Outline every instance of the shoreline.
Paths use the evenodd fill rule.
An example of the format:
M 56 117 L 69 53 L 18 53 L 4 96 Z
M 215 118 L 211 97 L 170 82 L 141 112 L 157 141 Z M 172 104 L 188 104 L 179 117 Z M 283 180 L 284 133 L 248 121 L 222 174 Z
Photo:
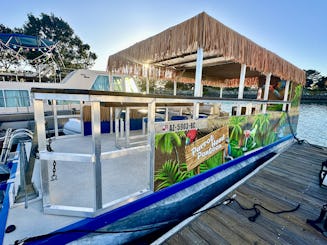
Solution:
M 315 95 L 302 95 L 301 100 L 301 104 L 309 104 L 313 103 L 316 104 L 320 104 L 327 105 L 327 96 Z

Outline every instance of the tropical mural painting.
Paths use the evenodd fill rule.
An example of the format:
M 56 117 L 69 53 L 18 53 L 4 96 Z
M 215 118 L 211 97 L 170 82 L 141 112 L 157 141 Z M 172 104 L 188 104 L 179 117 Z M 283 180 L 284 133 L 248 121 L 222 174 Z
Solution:
M 155 175 L 156 189 L 159 190 L 184 180 L 197 174 L 202 173 L 220 165 L 228 161 L 244 155 L 256 149 L 270 144 L 290 134 L 291 132 L 287 119 L 287 114 L 284 112 L 275 112 L 271 113 L 246 116 L 233 116 L 229 118 L 226 125 L 216 129 L 191 129 L 187 131 L 169 132 L 156 135 L 156 152 Z

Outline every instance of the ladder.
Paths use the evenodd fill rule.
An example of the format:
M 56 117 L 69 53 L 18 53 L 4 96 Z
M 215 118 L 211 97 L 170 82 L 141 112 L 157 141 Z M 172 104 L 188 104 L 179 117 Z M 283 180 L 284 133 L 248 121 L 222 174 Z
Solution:
M 12 132 L 13 131 L 12 128 L 8 128 L 6 131 L 4 138 L 3 146 L 1 151 L 0 160 L 0 164 L 4 164 L 6 162 L 7 156 L 10 150 L 9 148 L 8 148 Z
M 33 139 L 33 132 L 27 129 L 17 129 L 13 131 L 11 128 L 8 128 L 6 132 L 4 141 L 3 146 L 0 157 L 0 164 L 4 164 L 7 162 L 8 156 L 11 150 L 13 143 L 16 138 L 27 137 L 31 139 Z

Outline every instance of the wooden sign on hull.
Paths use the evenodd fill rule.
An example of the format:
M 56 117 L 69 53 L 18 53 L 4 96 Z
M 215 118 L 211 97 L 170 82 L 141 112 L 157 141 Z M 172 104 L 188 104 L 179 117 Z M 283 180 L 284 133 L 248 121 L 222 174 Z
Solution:
M 228 126 L 223 126 L 225 127 L 220 128 L 205 136 L 185 147 L 185 155 L 187 167 L 188 170 L 191 170 L 195 168 L 200 164 L 211 157 L 216 154 L 220 151 L 225 149 L 226 145 L 226 140 L 228 137 Z

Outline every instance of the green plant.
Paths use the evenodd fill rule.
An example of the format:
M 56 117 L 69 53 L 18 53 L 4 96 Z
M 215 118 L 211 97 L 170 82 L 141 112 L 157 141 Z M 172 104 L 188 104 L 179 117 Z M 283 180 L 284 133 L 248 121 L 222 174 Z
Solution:
M 268 105 L 267 110 L 270 111 L 282 111 L 282 109 L 283 105 L 281 104 L 276 104 L 272 105 Z
M 291 102 L 291 106 L 296 107 L 299 105 L 301 96 L 302 94 L 302 85 L 298 84 L 300 85 L 298 85 L 295 87 L 295 91 L 294 96 Z
M 265 137 L 263 141 L 263 145 L 268 145 L 272 143 L 276 140 L 276 133 L 273 131 L 269 131 L 271 132 L 267 132 Z
M 179 131 L 181 132 L 170 132 L 162 134 L 157 134 L 155 138 L 155 147 L 156 149 L 159 147 L 162 153 L 166 153 L 171 154 L 174 149 L 176 157 L 177 162 L 179 162 L 179 158 L 177 148 L 175 147 L 179 146 L 178 147 L 182 145 L 182 138 L 185 137 L 185 132 L 183 131 Z
M 239 136 L 242 135 L 242 130 L 241 126 L 247 121 L 246 117 L 242 116 L 233 116 L 230 118 L 229 125 L 231 128 L 232 126 L 232 132 L 231 130 L 230 138 L 231 140 L 234 139 L 238 141 L 239 140 Z
M 259 114 L 255 116 L 255 119 L 252 125 L 252 128 L 257 128 L 257 131 L 254 137 L 255 143 L 256 143 L 258 147 L 264 145 L 264 141 L 269 131 L 270 119 L 270 115 L 268 114 Z
M 237 140 L 233 139 L 229 141 L 230 149 L 230 155 L 235 158 L 236 158 L 243 155 L 244 154 L 240 146 L 239 147 L 239 142 Z
M 279 126 L 283 126 L 285 124 L 287 117 L 287 113 L 286 112 L 282 112 L 279 120 Z
M 222 164 L 223 162 L 222 157 L 223 159 L 223 151 L 221 151 L 219 152 L 207 160 L 200 164 L 200 171 L 201 173 L 218 166 Z
M 169 160 L 163 164 L 162 168 L 157 171 L 155 175 L 155 181 L 159 181 L 160 183 L 157 188 L 157 190 L 159 190 L 184 180 L 188 178 L 192 173 L 186 170 L 186 165 L 185 163 L 179 164 L 178 162 Z

